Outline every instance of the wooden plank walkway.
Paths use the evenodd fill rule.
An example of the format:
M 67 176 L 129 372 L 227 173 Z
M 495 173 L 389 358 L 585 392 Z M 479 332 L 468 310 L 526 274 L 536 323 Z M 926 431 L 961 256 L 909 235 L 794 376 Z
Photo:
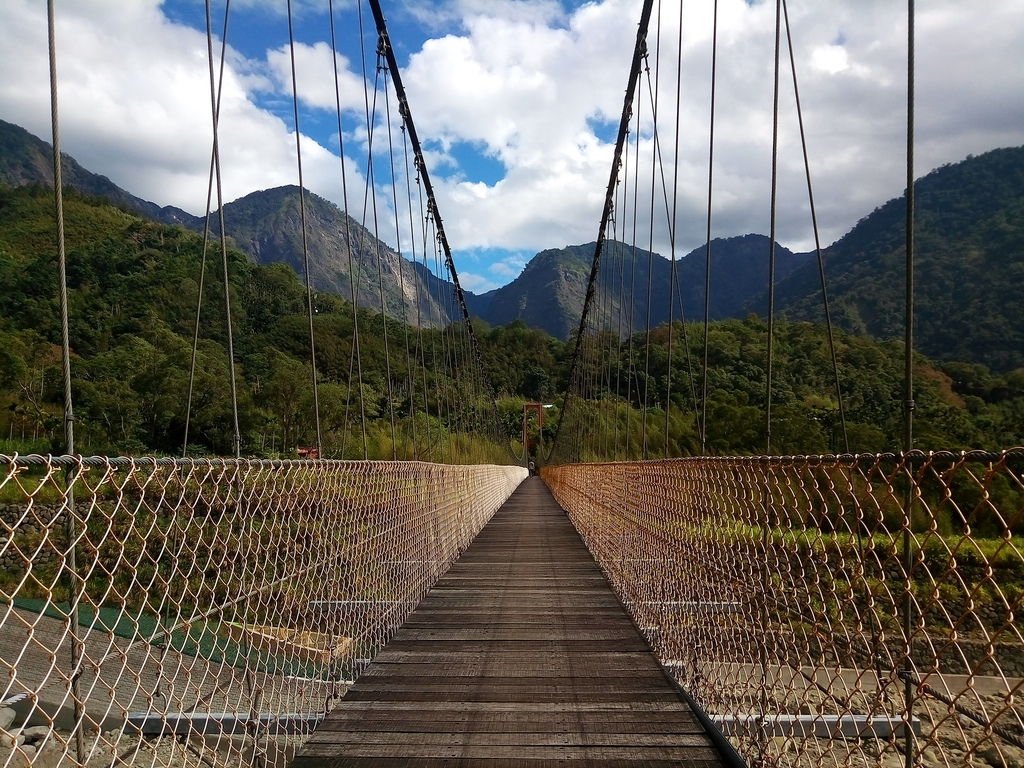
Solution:
M 564 512 L 558 507 L 538 477 L 524 482 L 423 602 L 304 746 L 293 764 L 297 768 L 480 766 L 503 768 L 558 766 L 683 766 L 701 768 L 725 765 L 689 707 L 681 700 L 625 612 Z

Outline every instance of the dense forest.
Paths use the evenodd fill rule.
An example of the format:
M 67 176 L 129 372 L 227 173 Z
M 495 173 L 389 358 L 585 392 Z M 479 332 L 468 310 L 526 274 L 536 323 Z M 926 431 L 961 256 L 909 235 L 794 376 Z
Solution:
M 464 328 L 458 325 L 419 330 L 350 305 L 334 294 L 315 295 L 314 338 L 324 453 L 330 457 L 511 460 L 517 449 L 524 401 L 553 403 L 544 437 L 554 435 L 572 345 L 516 322 L 502 327 L 475 326 L 493 398 L 473 372 Z M 78 450 L 84 453 L 181 453 L 202 257 L 202 237 L 183 228 L 149 221 L 103 202 L 72 193 L 66 199 L 73 380 Z M 62 451 L 59 311 L 51 191 L 42 187 L 0 191 L 0 446 L 6 452 Z M 315 442 L 306 294 L 296 274 L 284 264 L 257 265 L 233 247 L 228 252 L 242 453 L 250 456 L 288 456 Z M 666 326 L 646 337 L 608 343 L 601 370 L 590 372 L 591 428 L 603 433 L 612 454 L 642 456 L 644 431 L 652 456 L 665 451 L 665 404 L 671 402 L 668 452 L 682 456 L 700 450 L 695 410 L 701 388 L 702 328 L 686 328 L 690 355 L 679 344 L 685 330 L 677 325 L 671 371 L 668 363 Z M 917 358 L 918 445 L 933 448 L 1002 447 L 1024 443 L 1024 369 L 997 374 L 979 365 Z M 780 453 L 844 450 L 827 340 L 821 327 L 810 323 L 785 322 L 777 324 L 772 449 Z M 722 455 L 764 451 L 766 324 L 754 316 L 714 323 L 709 338 L 708 449 Z M 902 345 L 840 333 L 837 346 L 851 451 L 881 451 L 899 447 Z M 190 454 L 230 454 L 233 434 L 225 313 L 219 249 L 212 249 L 205 275 L 190 434 Z M 468 431 L 488 433 L 496 422 L 502 434 L 491 439 L 466 437 Z M 353 324 L 359 325 L 359 358 L 353 346 Z

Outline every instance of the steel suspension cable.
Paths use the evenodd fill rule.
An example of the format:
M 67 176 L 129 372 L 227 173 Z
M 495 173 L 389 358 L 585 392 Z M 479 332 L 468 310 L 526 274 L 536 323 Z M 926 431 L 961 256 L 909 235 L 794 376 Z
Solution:
M 228 347 L 228 364 L 233 422 L 233 444 L 235 458 L 241 458 L 241 437 L 238 412 L 237 379 L 235 368 L 235 360 L 232 317 L 230 297 L 230 281 L 224 210 L 224 204 L 219 137 L 219 123 L 217 117 L 217 101 L 218 95 L 215 91 L 213 76 L 212 37 L 209 6 L 211 0 L 207 0 L 207 50 L 210 70 L 211 112 L 213 127 L 213 151 L 218 207 L 218 218 L 224 289 L 225 318 Z
M 845 452 L 850 452 L 844 403 L 834 336 L 834 331 L 830 308 L 824 262 L 820 240 L 807 145 L 790 24 L 787 1 L 783 0 L 782 5 L 792 77 L 796 110 L 798 120 L 810 210 L 817 262 L 819 273 L 827 334 L 842 432 L 843 443 Z
M 914 415 L 915 411 L 913 357 L 914 350 L 915 276 L 915 181 L 914 176 L 915 120 L 915 0 L 908 0 L 907 106 L 906 181 L 905 249 L 905 338 L 904 363 L 904 450 L 908 452 L 914 448 Z
M 351 226 L 352 220 L 349 211 L 342 122 L 340 78 L 337 63 L 338 53 L 333 0 L 328 0 L 335 94 L 344 219 L 348 269 L 350 280 L 350 296 L 353 326 L 348 375 L 348 390 L 346 398 L 346 408 L 344 438 L 342 456 L 346 455 L 350 423 L 349 416 L 352 393 L 352 383 L 353 363 L 356 368 L 361 417 L 360 421 L 364 461 L 368 458 L 366 427 L 365 404 L 363 398 L 363 383 L 357 301 L 356 275 L 353 265 Z M 365 77 L 363 80 L 365 90 Z
M 549 455 L 554 455 L 571 400 L 571 389 L 578 367 L 583 335 L 588 327 L 587 322 L 599 272 L 606 231 L 612 207 L 612 201 L 624 145 L 632 110 L 632 103 L 641 66 L 649 22 L 653 6 L 653 0 L 644 0 L 640 18 L 629 77 L 625 94 L 622 114 L 605 197 L 594 255 L 567 380 L 568 386 L 563 396 L 560 419 Z
M 648 457 L 648 416 L 650 380 L 650 358 L 652 307 L 654 230 L 654 210 L 655 206 L 658 153 L 658 115 L 660 68 L 661 26 L 661 0 L 658 0 L 654 58 L 655 74 L 652 103 L 652 114 L 651 118 L 653 129 L 651 167 L 651 186 L 648 252 L 646 331 L 645 341 L 644 388 L 642 408 L 642 456 L 645 461 Z M 648 62 L 646 69 L 646 78 L 649 91 L 651 87 L 650 67 Z
M 63 195 L 63 178 L 59 108 L 56 31 L 54 0 L 48 0 L 47 9 L 48 35 L 48 53 L 51 123 L 51 140 L 54 181 L 54 212 L 56 229 L 59 302 L 61 337 L 61 358 L 64 407 L 63 428 L 67 454 L 72 456 L 75 452 L 74 416 L 70 352 L 69 296 L 67 277 L 67 260 Z
M 412 168 L 410 164 L 408 148 L 407 131 L 403 121 L 401 126 L 403 149 L 403 163 L 406 185 L 409 227 L 410 231 L 410 260 L 413 265 L 417 264 L 416 247 L 416 220 L 414 213 L 412 195 Z M 416 329 L 416 363 L 423 375 L 424 393 L 424 414 L 429 418 L 426 394 L 426 377 L 423 336 L 421 297 L 420 290 L 421 280 L 413 280 L 413 286 L 415 307 Z M 412 409 L 412 422 L 413 456 L 414 460 L 418 460 L 419 456 L 416 427 L 415 408 L 415 401 L 418 394 L 414 372 L 410 396 L 413 404 Z
M 467 411 L 462 389 L 459 385 L 464 383 L 463 368 L 466 364 L 465 348 L 463 346 L 466 336 L 464 324 L 453 321 L 449 325 L 451 340 L 452 362 L 451 375 L 454 402 L 458 407 L 456 414 L 456 422 L 460 427 L 457 431 L 461 432 L 466 430 L 467 419 L 471 419 L 472 407 Z M 444 294 L 446 313 L 453 318 L 457 317 L 457 310 L 454 300 L 453 291 L 445 289 Z
M 712 256 L 712 230 L 715 132 L 716 120 L 718 17 L 718 0 L 713 0 L 712 47 L 710 109 L 708 162 L 708 182 L 706 228 L 704 304 L 704 331 L 700 430 L 701 446 L 701 454 L 707 455 L 707 409 L 709 389 L 710 294 L 711 290 Z
M 455 433 L 459 432 L 458 399 L 455 389 L 457 364 L 456 340 L 454 325 L 454 312 L 451 301 L 451 293 L 447 290 L 443 282 L 447 273 L 441 258 L 441 247 L 435 231 L 435 246 L 434 253 L 437 272 L 442 281 L 437 284 L 438 293 L 437 297 L 442 318 L 443 347 L 445 358 L 445 370 L 447 374 L 445 389 L 449 403 L 449 428 Z M 449 447 L 454 450 L 454 442 Z
M 670 458 L 670 426 L 673 362 L 674 310 L 677 262 L 677 215 L 679 167 L 680 126 L 682 91 L 681 85 L 682 57 L 683 2 L 680 0 L 677 39 L 675 120 L 674 131 L 672 207 L 670 217 L 670 260 L 669 311 L 667 349 L 666 405 L 664 429 L 664 458 Z M 695 393 L 691 367 L 689 374 L 691 390 Z M 683 336 L 689 363 L 689 344 Z M 685 335 L 685 319 L 682 319 L 682 329 Z M 694 404 L 696 416 L 696 399 Z
M 365 230 L 368 205 L 368 200 L 372 184 L 373 169 L 372 164 L 372 146 L 374 131 L 374 123 L 372 122 L 366 65 L 365 33 L 362 9 L 362 3 L 357 0 L 356 4 L 357 12 L 361 80 L 363 85 L 363 102 L 367 136 L 367 169 L 363 193 L 363 203 L 359 225 Z M 364 383 L 360 374 L 359 381 L 359 397 L 364 460 L 368 458 L 367 418 L 366 416 Z M 353 265 L 350 258 L 350 282 L 352 286 L 354 315 L 358 315 L 359 281 L 362 275 L 362 265 L 357 262 Z M 375 66 L 374 98 L 376 98 L 378 72 Z M 349 397 L 351 399 L 351 357 L 350 359 L 349 382 L 350 380 Z M 349 419 L 347 403 L 346 410 L 346 434 Z
M 623 415 L 623 423 L 622 434 L 624 443 L 629 404 L 622 394 L 622 377 L 624 361 L 625 337 L 623 327 L 623 318 L 626 306 L 625 278 L 626 264 L 626 226 L 628 222 L 628 210 L 630 143 L 627 135 L 623 155 L 621 184 L 622 198 L 620 210 L 622 217 L 621 240 L 615 248 L 618 258 L 618 293 L 616 371 L 616 396 L 626 402 L 626 409 Z M 615 457 L 618 458 L 619 444 L 618 418 L 616 418 L 616 429 Z
M 292 87 L 293 115 L 295 130 L 296 157 L 299 187 L 299 202 L 303 266 L 306 292 L 310 350 L 311 374 L 317 451 L 318 457 L 322 451 L 322 441 L 313 315 L 313 300 L 308 250 L 304 179 L 303 174 L 299 112 L 299 101 L 297 83 L 292 6 L 292 0 L 286 0 L 289 39 L 290 71 Z
M 653 141 L 657 164 L 659 171 L 673 263 L 670 273 L 669 330 L 669 352 L 671 352 L 672 323 L 674 319 L 676 295 L 682 296 L 678 286 L 678 276 L 675 270 L 676 222 L 676 200 L 678 193 L 678 162 L 674 163 L 674 177 L 672 201 L 670 205 L 667 180 L 665 175 L 659 131 L 656 122 L 653 129 Z M 685 312 L 680 299 L 679 310 L 690 389 L 694 412 L 698 414 L 698 404 L 685 318 Z M 677 81 L 675 152 L 678 156 L 679 134 L 679 121 L 681 109 L 680 85 Z M 648 92 L 652 110 L 655 109 L 654 90 L 648 77 Z M 666 410 L 666 427 L 669 414 Z M 669 394 L 670 390 L 671 375 L 669 375 Z M 681 67 L 681 54 L 678 61 Z M 676 76 L 681 78 L 681 71 Z
M 61 143 L 58 88 L 56 27 L 54 0 L 47 0 L 47 27 L 52 159 L 54 179 L 54 210 L 56 229 L 61 337 L 61 358 L 64 408 L 63 427 L 67 455 L 74 455 L 76 449 L 70 353 L 69 295 L 67 284 L 67 255 L 66 250 Z M 73 705 L 73 723 L 72 728 L 77 756 L 80 762 L 85 760 L 86 753 L 84 729 L 86 712 L 80 686 L 85 649 L 80 634 L 79 594 L 84 586 L 77 569 L 77 547 L 73 544 L 67 548 L 66 556 L 69 573 L 70 588 L 67 628 L 70 644 L 69 662 L 71 670 L 69 684 Z M 64 527 L 69 542 L 75 542 L 78 537 L 74 520 L 75 498 L 72 471 L 65 474 L 67 502 L 71 511 L 66 516 Z
M 429 282 L 427 288 L 428 302 L 428 323 L 431 327 L 429 332 L 431 349 L 431 371 L 433 375 L 433 391 L 437 414 L 438 433 L 432 447 L 444 448 L 445 401 L 440 385 L 440 375 L 438 371 L 438 336 L 443 349 L 444 339 L 440 332 L 445 319 L 441 316 L 440 304 L 432 293 Z M 436 238 L 433 233 L 433 218 L 426 212 L 422 181 L 422 171 L 417 158 L 418 178 L 418 187 L 420 191 L 420 201 L 421 219 L 423 223 L 423 267 L 428 275 L 433 275 L 428 263 L 428 250 L 433 248 L 436 256 Z M 438 321 L 436 325 L 432 322 L 435 309 L 438 315 Z
M 608 307 L 607 314 L 609 358 L 608 367 L 608 388 L 611 395 L 613 433 L 610 438 L 610 449 L 608 456 L 614 459 L 618 454 L 621 409 L 620 401 L 621 351 L 622 344 L 621 325 L 621 277 L 623 270 L 623 252 L 620 221 L 623 205 L 620 201 L 621 179 L 617 179 L 613 202 L 611 244 L 607 264 L 602 266 L 602 272 L 607 271 L 607 285 Z
M 606 458 L 610 455 L 616 409 L 612 387 L 613 345 L 612 322 L 613 282 L 609 277 L 614 274 L 614 260 L 607 261 L 605 266 L 598 278 L 596 301 L 595 339 L 597 359 L 593 364 L 595 376 L 595 384 L 599 418 L 595 419 L 599 426 L 594 450 L 598 457 Z M 616 231 L 615 214 L 614 209 L 610 221 L 612 243 L 616 242 Z M 612 255 L 616 248 L 613 244 Z
M 182 458 L 187 457 L 197 362 L 198 348 L 211 226 L 212 202 L 216 156 L 214 149 L 211 147 L 210 163 L 208 175 L 207 194 L 202 249 L 189 378 L 187 393 L 182 449 Z M 230 8 L 230 0 L 226 0 L 221 45 L 219 71 L 216 87 L 217 94 L 214 108 L 214 121 L 219 122 L 220 108 L 226 57 L 226 46 Z M 209 68 L 210 67 L 211 88 L 213 88 L 212 24 L 210 4 L 206 2 L 206 20 Z
M 387 29 L 385 19 L 378 0 L 368 0 L 374 17 L 384 55 L 391 72 L 397 95 L 399 110 L 407 127 L 414 154 L 418 161 L 423 185 L 427 199 L 428 212 L 432 212 L 440 245 L 455 292 L 455 296 L 471 343 L 473 360 L 483 377 L 491 403 L 491 414 L 494 424 L 494 434 L 500 434 L 499 419 L 493 388 L 486 376 L 480 346 L 473 328 L 469 310 L 453 259 L 451 249 L 438 208 L 433 188 L 426 165 L 397 62 Z
M 766 454 L 771 454 L 772 423 L 771 418 L 773 374 L 775 283 L 778 169 L 779 103 L 780 58 L 781 40 L 781 10 L 782 0 L 776 0 L 773 107 L 771 177 L 770 232 L 768 288 L 768 316 L 766 378 Z
M 407 446 L 405 457 L 409 459 L 409 448 L 415 453 L 415 402 L 410 345 L 409 322 L 404 275 L 405 258 L 402 254 L 401 228 L 400 224 L 396 170 L 394 153 L 393 132 L 390 104 L 390 92 L 388 86 L 388 73 L 385 69 L 384 77 L 385 107 L 387 126 L 389 157 L 391 173 L 392 200 L 395 218 L 396 253 L 398 257 L 397 265 L 402 311 L 402 322 L 404 330 L 404 342 L 406 358 L 406 370 L 410 407 L 409 420 L 410 424 L 408 432 L 411 445 Z
M 425 438 L 427 449 L 431 446 L 430 429 L 430 412 L 426 345 L 426 335 L 429 335 L 433 351 L 433 335 L 428 332 L 422 322 L 422 308 L 425 301 L 429 322 L 431 313 L 430 305 L 429 282 L 426 286 L 426 296 L 420 293 L 420 280 L 416 284 L 418 342 L 420 366 L 422 377 L 424 412 L 426 416 L 425 427 L 427 433 Z M 414 218 L 411 187 L 409 191 L 410 231 L 416 229 L 415 222 L 420 221 L 420 242 L 424 269 L 429 276 L 426 256 L 427 244 L 427 225 L 418 163 L 414 159 L 419 218 Z M 403 142 L 407 172 L 410 170 L 407 133 L 403 123 Z M 416 261 L 416 253 L 414 248 L 412 254 L 414 264 Z M 413 243 L 415 244 L 415 232 L 413 231 Z M 433 352 L 431 352 L 431 362 L 433 362 Z
M 915 135 L 915 1 L 908 0 L 907 65 L 906 190 L 905 238 L 905 333 L 904 356 L 904 452 L 912 452 L 914 444 L 914 415 L 915 411 L 913 365 L 914 343 L 915 214 L 914 161 Z M 905 519 L 903 523 L 902 552 L 904 575 L 903 621 L 902 625 L 905 641 L 904 697 L 906 722 L 913 722 L 915 686 L 912 661 L 910 657 L 915 601 L 912 579 L 914 560 L 911 524 L 913 517 L 914 490 L 908 482 L 903 498 Z M 904 751 L 906 768 L 912 768 L 915 761 L 915 737 L 912 729 L 906 728 L 904 732 Z
M 779 102 L 781 31 L 781 12 L 782 0 L 776 0 L 774 62 L 772 162 L 769 261 L 769 298 L 766 385 L 766 453 L 771 455 L 771 408 L 774 326 L 774 289 L 776 258 L 776 246 L 778 167 Z M 765 722 L 769 709 L 768 684 L 768 666 L 769 652 L 767 638 L 762 638 L 758 645 L 761 686 L 758 704 L 761 723 Z M 764 515 L 761 534 L 762 546 L 766 547 L 774 517 L 774 499 L 773 488 L 769 482 L 763 491 L 764 497 L 762 504 Z M 766 600 L 761 600 L 759 608 L 759 618 L 763 626 L 768 626 L 768 608 Z M 761 575 L 761 586 L 766 594 L 770 593 L 769 581 L 772 576 L 765 567 Z M 762 756 L 766 753 L 768 740 L 767 729 L 762 725 L 759 732 Z
M 636 124 L 636 156 L 634 166 L 632 220 L 632 229 L 630 247 L 630 264 L 629 303 L 627 319 L 627 366 L 627 382 L 626 391 L 629 408 L 626 413 L 626 422 L 625 445 L 627 459 L 631 458 L 630 453 L 631 432 L 630 427 L 633 397 L 633 385 L 636 372 L 634 361 L 634 331 L 636 288 L 635 284 L 637 253 L 637 236 L 638 218 L 641 124 L 642 100 L 636 104 L 635 114 Z M 647 58 L 645 50 L 644 60 L 646 64 Z
M 432 249 L 436 274 L 438 278 L 435 282 L 435 301 L 439 319 L 438 329 L 442 358 L 441 363 L 443 371 L 453 372 L 449 340 L 451 320 L 445 304 L 443 292 L 443 271 L 441 266 L 436 217 L 430 216 Z M 439 402 L 445 407 L 445 415 L 442 420 L 442 424 L 450 434 L 454 420 L 454 406 L 450 384 L 446 383 L 443 377 L 437 375 L 435 379 L 435 388 L 439 393 Z M 441 435 L 443 448 L 448 450 L 448 461 L 452 464 L 452 440 L 444 440 L 444 431 Z
M 387 72 L 382 62 L 381 52 L 378 46 L 372 105 L 368 115 L 368 123 L 372 127 L 368 139 L 367 183 L 364 195 L 364 211 L 366 204 L 366 196 L 369 197 L 370 208 L 372 212 L 375 258 L 377 270 L 378 288 L 381 311 L 380 315 L 385 358 L 385 371 L 387 399 L 391 433 L 392 460 L 397 460 L 397 435 L 388 329 L 388 316 L 384 288 L 380 235 L 373 155 L 373 128 L 376 124 L 377 104 L 381 74 Z

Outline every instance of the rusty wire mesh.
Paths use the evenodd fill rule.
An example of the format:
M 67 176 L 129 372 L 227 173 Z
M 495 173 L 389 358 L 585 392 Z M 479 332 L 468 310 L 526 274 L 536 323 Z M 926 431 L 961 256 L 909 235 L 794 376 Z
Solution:
M 1017 535 L 1024 520 L 1024 450 L 996 453 L 781 458 L 707 458 L 646 462 L 566 465 L 544 469 L 544 476 L 664 665 L 720 726 L 751 766 L 904 766 L 908 750 L 914 766 L 1024 766 L 1024 641 L 1021 618 L 1024 589 L 1024 540 Z
M 108 459 L 0 457 L 0 765 L 281 765 L 315 724 L 471 540 L 526 474 L 521 468 L 376 462 Z

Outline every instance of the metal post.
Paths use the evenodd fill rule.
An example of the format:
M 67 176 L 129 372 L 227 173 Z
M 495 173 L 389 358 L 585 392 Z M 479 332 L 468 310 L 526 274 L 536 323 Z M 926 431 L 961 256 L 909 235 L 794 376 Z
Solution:
M 914 75 L 915 49 L 915 11 L 914 0 L 908 0 L 907 112 L 906 265 L 904 380 L 904 455 L 913 449 L 913 419 L 915 407 L 913 380 L 914 323 L 914 233 L 915 211 L 914 178 Z M 912 768 L 914 761 L 914 735 L 911 727 L 914 703 L 914 680 L 912 660 L 913 601 L 911 573 L 913 568 L 912 535 L 911 527 L 914 497 L 912 468 L 908 473 L 908 484 L 904 500 L 903 562 L 904 582 L 903 630 L 906 643 L 903 675 L 906 723 L 904 730 L 904 751 L 906 768 Z

